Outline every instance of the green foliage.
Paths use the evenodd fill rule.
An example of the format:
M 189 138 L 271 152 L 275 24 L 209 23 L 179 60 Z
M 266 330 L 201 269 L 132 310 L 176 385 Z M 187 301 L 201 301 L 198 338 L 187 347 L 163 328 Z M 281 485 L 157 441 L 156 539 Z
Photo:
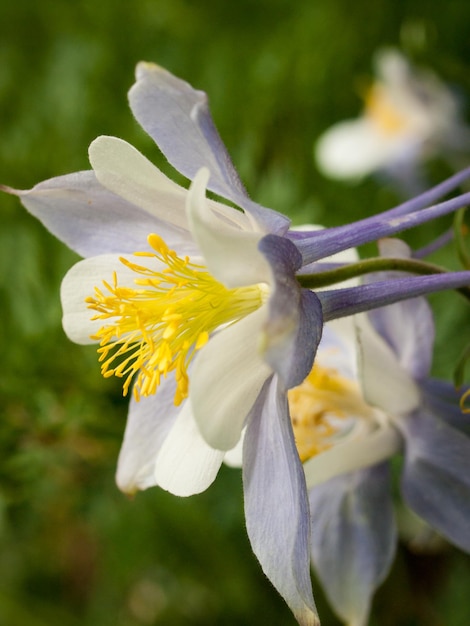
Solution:
M 358 92 L 370 76 L 372 53 L 382 45 L 399 45 L 416 60 L 432 66 L 446 79 L 470 94 L 468 25 L 470 5 L 462 0 L 444 5 L 436 0 L 357 0 L 353 10 L 346 0 L 268 0 L 229 2 L 213 0 L 87 0 L 41 1 L 18 0 L 0 4 L 0 181 L 22 189 L 55 175 L 88 168 L 87 146 L 98 134 L 113 134 L 130 141 L 169 172 L 158 150 L 133 120 L 126 103 L 126 91 L 132 83 L 134 67 L 138 60 L 155 61 L 209 93 L 215 121 L 253 198 L 289 214 L 295 222 L 314 222 L 335 225 L 391 207 L 399 199 L 391 188 L 371 179 L 352 187 L 322 179 L 312 161 L 312 143 L 331 122 L 356 115 L 361 107 Z M 98 626 L 294 624 L 292 616 L 261 573 L 245 537 L 239 472 L 225 468 L 207 493 L 184 501 L 154 488 L 128 501 L 114 486 L 114 469 L 124 428 L 127 404 L 114 381 L 101 379 L 93 348 L 73 346 L 61 331 L 58 293 L 61 277 L 76 259 L 21 207 L 17 199 L 1 197 L 0 263 L 1 415 L 0 428 L 0 623 L 12 626 Z M 371 624 L 459 626 L 470 622 L 465 589 L 470 580 L 469 560 L 450 551 L 443 556 L 417 557 L 403 550 L 394 571 L 378 595 Z M 436 373 L 449 379 L 462 347 L 469 340 L 468 309 L 454 294 L 433 297 L 439 318 Z M 448 223 L 438 223 L 410 239 L 421 246 Z M 324 626 L 338 624 L 315 587 Z M 459 266 L 450 246 L 435 256 L 436 263 Z M 429 171 L 434 183 L 448 174 L 444 164 L 436 162 Z

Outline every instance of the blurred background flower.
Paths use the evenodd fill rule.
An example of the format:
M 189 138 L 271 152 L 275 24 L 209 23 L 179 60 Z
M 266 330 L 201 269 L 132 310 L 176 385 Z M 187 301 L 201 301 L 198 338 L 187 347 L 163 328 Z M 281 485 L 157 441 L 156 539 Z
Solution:
M 364 108 L 361 116 L 356 119 L 336 123 L 322 134 L 316 144 L 315 152 L 317 165 L 322 173 L 332 178 L 342 180 L 354 180 L 378 172 L 385 174 L 409 195 L 419 192 L 427 182 L 422 170 L 424 161 L 437 156 L 447 159 L 449 163 L 459 169 L 470 154 L 470 128 L 465 125 L 462 116 L 462 104 L 456 93 L 446 86 L 432 71 L 414 68 L 399 50 L 390 48 L 379 51 L 375 56 L 375 79 L 364 95 Z
M 213 117 L 250 194 L 260 202 L 290 215 L 296 223 L 314 222 L 332 226 L 390 208 L 398 199 L 393 188 L 367 176 L 351 189 L 323 177 L 312 165 L 312 144 L 330 125 L 358 114 L 354 84 L 369 77 L 373 52 L 384 45 L 398 47 L 417 66 L 431 68 L 446 85 L 458 85 L 464 97 L 470 94 L 468 19 L 470 6 L 462 0 L 444 6 L 436 0 L 356 1 L 353 13 L 347 0 L 263 0 L 226 3 L 215 0 L 149 0 L 54 1 L 1 3 L 0 7 L 0 182 L 27 189 L 40 180 L 89 167 L 86 148 L 100 134 L 118 135 L 136 146 L 167 173 L 175 177 L 151 141 L 129 115 L 122 97 L 134 80 L 134 64 L 141 59 L 156 62 L 210 94 Z M 224 468 L 209 491 L 186 501 L 153 489 L 128 500 L 115 488 L 114 471 L 128 407 L 118 381 L 102 380 L 94 348 L 75 347 L 66 339 L 60 325 L 59 284 L 64 273 L 77 259 L 27 214 L 16 199 L 4 196 L 1 201 L 3 223 L 0 232 L 1 396 L 0 449 L 0 623 L 16 626 L 90 626 L 295 624 L 290 612 L 261 573 L 247 542 L 238 469 Z M 466 626 L 470 621 L 467 592 L 470 581 L 470 561 L 450 548 L 438 554 L 419 554 L 402 544 L 393 570 L 375 598 L 370 624 L 382 626 Z M 430 298 L 438 321 L 434 375 L 449 380 L 463 345 L 469 342 L 468 309 L 452 294 Z M 450 217 L 405 236 L 415 247 L 424 244 L 450 225 Z M 438 153 L 426 169 L 430 183 L 440 181 L 454 168 Z M 324 626 L 337 625 L 314 580 L 315 596 Z M 457 269 L 460 265 L 449 245 L 438 252 L 433 260 Z

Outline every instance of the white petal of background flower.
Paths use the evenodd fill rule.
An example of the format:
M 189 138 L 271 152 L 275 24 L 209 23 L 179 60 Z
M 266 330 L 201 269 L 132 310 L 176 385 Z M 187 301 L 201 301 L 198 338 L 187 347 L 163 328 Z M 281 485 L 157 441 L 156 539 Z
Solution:
M 411 159 L 415 156 L 417 146 L 413 138 L 406 138 L 396 135 L 384 136 L 378 133 L 373 123 L 365 118 L 360 118 L 337 123 L 324 133 L 317 142 L 315 150 L 316 161 L 322 173 L 329 177 L 339 179 L 359 179 L 389 164 L 404 157 Z
M 343 442 L 313 457 L 304 463 L 304 469 L 308 488 L 311 488 L 337 476 L 376 464 L 387 459 L 400 450 L 402 442 L 401 436 L 395 427 L 387 424 L 378 426 L 373 424 L 360 423 L 353 433 Z
M 408 373 L 400 365 L 396 356 L 391 349 L 372 327 L 366 315 L 356 315 L 355 320 L 357 333 L 360 381 L 362 385 L 364 398 L 368 403 L 381 409 L 390 417 L 408 414 L 418 407 L 420 403 L 420 394 L 417 385 Z

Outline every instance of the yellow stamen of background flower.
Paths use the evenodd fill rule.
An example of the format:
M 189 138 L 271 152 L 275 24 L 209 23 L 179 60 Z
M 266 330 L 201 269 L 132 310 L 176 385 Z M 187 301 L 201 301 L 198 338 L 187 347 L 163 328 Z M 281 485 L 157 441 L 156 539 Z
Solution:
M 329 448 L 343 435 L 351 431 L 351 422 L 354 418 L 365 417 L 371 414 L 371 407 L 365 403 L 355 382 L 344 377 L 335 370 L 315 364 L 307 378 L 298 386 L 288 391 L 288 401 L 297 449 L 302 463 Z
M 394 135 L 399 133 L 405 129 L 408 124 L 406 117 L 401 112 L 397 110 L 389 95 L 383 85 L 376 83 L 370 87 L 365 96 L 366 116 L 374 122 L 380 131 L 387 135 Z
M 121 257 L 120 261 L 135 274 L 134 287 L 119 286 L 117 272 L 114 273 L 112 284 L 103 281 L 104 288 L 95 287 L 95 295 L 86 299 L 89 308 L 97 312 L 92 320 L 110 320 L 91 338 L 100 341 L 99 350 L 102 376 L 107 377 L 114 375 L 124 379 L 123 392 L 125 396 L 135 375 L 134 395 L 137 400 L 156 392 L 162 377 L 173 371 L 176 383 L 174 402 L 177 406 L 187 397 L 189 384 L 187 368 L 195 352 L 207 343 L 210 333 L 221 326 L 239 320 L 260 307 L 266 296 L 266 286 L 262 284 L 230 289 L 218 282 L 204 267 L 191 263 L 188 257 L 180 258 L 158 235 L 150 234 L 147 240 L 154 251 L 134 253 L 134 257 L 148 257 L 150 268 Z
M 470 406 L 465 406 L 466 401 L 470 399 L 470 389 L 469 389 L 461 396 L 460 401 L 460 408 L 463 414 L 470 414 Z

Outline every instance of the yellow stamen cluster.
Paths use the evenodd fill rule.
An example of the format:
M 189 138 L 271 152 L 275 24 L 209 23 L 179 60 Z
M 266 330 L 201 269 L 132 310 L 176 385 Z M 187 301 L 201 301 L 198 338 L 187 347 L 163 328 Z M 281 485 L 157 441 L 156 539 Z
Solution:
M 99 350 L 102 376 L 107 377 L 114 375 L 124 379 L 123 394 L 127 394 L 135 374 L 134 395 L 137 400 L 156 392 L 162 377 L 166 377 L 169 372 L 173 372 L 176 380 L 175 404 L 179 405 L 183 399 L 187 397 L 189 384 L 187 370 L 194 353 L 205 345 L 211 332 L 221 326 L 241 319 L 261 306 L 265 296 L 265 286 L 259 285 L 228 289 L 216 280 L 204 267 L 191 263 L 188 257 L 180 258 L 158 235 L 152 234 L 147 239 L 154 251 L 134 253 L 134 256 L 150 258 L 151 268 L 120 257 L 120 262 L 137 275 L 134 279 L 134 287 L 119 286 L 117 273 L 114 272 L 112 284 L 103 281 L 104 289 L 96 287 L 94 295 L 86 299 L 89 308 L 97 312 L 92 320 L 108 320 L 92 338 L 100 342 Z
M 401 112 L 397 110 L 383 86 L 379 84 L 373 84 L 365 96 L 366 114 L 370 118 L 385 135 L 394 135 L 399 133 L 405 129 L 408 124 L 407 120 Z
M 364 401 L 356 383 L 340 375 L 336 370 L 322 367 L 316 364 L 302 384 L 288 391 L 288 401 L 297 449 L 302 462 L 331 447 L 339 437 L 349 431 L 351 427 L 351 420 L 358 417 L 364 417 L 370 414 L 371 409 Z

